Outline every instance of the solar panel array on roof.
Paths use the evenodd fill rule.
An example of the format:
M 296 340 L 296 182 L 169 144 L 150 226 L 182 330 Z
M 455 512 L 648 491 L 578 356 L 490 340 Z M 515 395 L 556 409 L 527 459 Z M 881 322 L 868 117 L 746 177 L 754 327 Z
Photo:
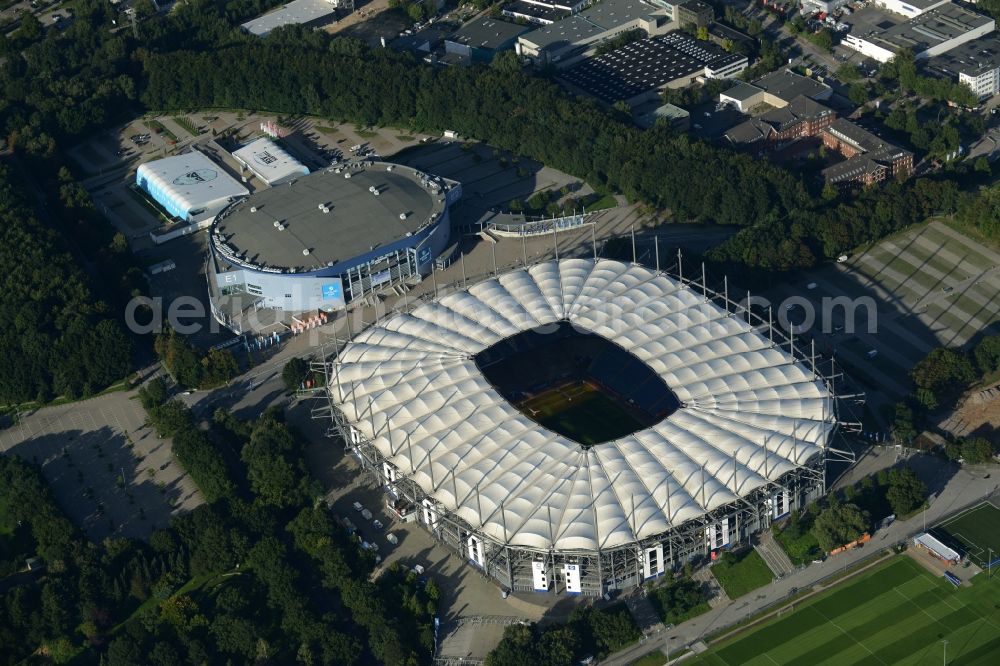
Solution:
M 688 77 L 702 70 L 707 66 L 716 66 L 725 59 L 735 57 L 711 45 L 702 45 L 683 33 L 672 33 L 665 36 L 633 42 L 606 54 L 589 59 L 565 72 L 562 76 L 565 80 L 597 98 L 610 103 L 620 100 L 626 100 L 680 78 Z

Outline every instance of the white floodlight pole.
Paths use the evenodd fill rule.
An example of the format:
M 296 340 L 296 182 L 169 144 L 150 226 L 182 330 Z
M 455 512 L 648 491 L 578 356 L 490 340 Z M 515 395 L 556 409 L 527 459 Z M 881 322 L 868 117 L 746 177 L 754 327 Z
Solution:
M 634 225 L 631 225 L 630 230 L 631 241 L 633 256 L 633 263 L 638 263 L 637 260 Z
M 496 251 L 496 243 L 490 243 L 492 256 L 493 266 L 493 271 L 494 277 L 498 272 L 497 266 Z
M 658 235 L 654 235 L 654 243 L 655 265 L 657 273 L 661 272 L 660 271 L 660 260 L 659 256 Z
M 729 305 L 728 292 L 728 275 L 724 275 L 724 305 L 727 315 L 729 314 L 728 305 Z
M 463 288 L 467 286 L 467 278 L 465 260 L 465 253 L 460 251 L 460 256 L 462 273 L 463 283 Z
M 774 346 L 773 339 L 773 307 L 769 305 L 768 308 L 768 319 L 769 339 L 769 343 L 772 348 Z
M 559 256 L 558 239 L 556 226 L 553 221 L 552 229 L 553 235 L 554 249 L 555 257 L 556 261 L 559 261 Z
M 701 278 L 703 293 L 703 297 L 707 302 L 707 285 L 706 270 L 704 260 L 701 264 Z
M 749 288 L 747 292 L 746 311 L 746 319 L 748 326 L 752 326 L 751 298 L 751 294 Z
M 679 247 L 677 251 L 678 265 L 678 278 L 680 282 L 683 282 L 683 277 L 682 256 L 682 252 Z
M 521 239 L 522 237 L 522 249 L 523 267 L 527 267 L 526 241 L 526 236 L 522 234 Z
M 592 231 L 592 244 L 593 254 L 595 262 L 598 260 L 598 255 L 596 241 L 596 223 L 591 225 Z
M 435 298 L 439 297 L 438 296 L 438 287 L 436 277 L 436 271 L 432 265 L 431 276 L 432 274 L 433 289 Z

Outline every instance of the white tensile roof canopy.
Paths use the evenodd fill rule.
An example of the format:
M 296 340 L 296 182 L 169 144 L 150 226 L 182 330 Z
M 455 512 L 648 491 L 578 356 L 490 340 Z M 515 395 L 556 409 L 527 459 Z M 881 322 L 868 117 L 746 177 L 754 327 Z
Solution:
M 788 352 L 771 345 L 764 334 L 675 279 L 640 266 L 609 260 L 565 259 L 507 273 L 390 318 L 360 334 L 342 350 L 330 384 L 331 396 L 346 418 L 394 466 L 443 507 L 492 539 L 518 547 L 563 550 L 607 549 L 655 536 L 732 502 L 812 460 L 825 446 L 834 425 L 832 398 L 825 384 Z M 472 356 L 511 335 L 563 320 L 612 341 L 645 362 L 673 391 L 683 406 L 649 429 L 588 448 L 527 418 L 485 379 Z

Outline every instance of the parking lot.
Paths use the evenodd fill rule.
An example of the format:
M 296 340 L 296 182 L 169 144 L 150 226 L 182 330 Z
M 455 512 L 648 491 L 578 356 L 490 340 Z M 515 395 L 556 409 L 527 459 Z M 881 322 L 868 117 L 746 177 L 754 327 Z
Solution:
M 144 426 L 145 414 L 134 393 L 121 391 L 78 402 L 45 408 L 21 418 L 19 423 L 0 432 L 0 450 L 5 454 L 15 454 L 40 466 L 59 504 L 75 524 L 81 527 L 90 539 L 98 541 L 111 536 L 145 538 L 157 527 L 163 527 L 174 513 L 191 510 L 203 501 L 193 482 L 171 457 L 169 440 L 162 440 L 150 429 Z
M 906 376 L 915 363 L 937 346 L 961 346 L 974 343 L 978 335 L 995 331 L 1000 320 L 1000 302 L 995 295 L 1000 289 L 999 254 L 940 222 L 931 222 L 905 231 L 841 262 L 807 273 L 798 282 L 781 285 L 763 294 L 774 304 L 796 295 L 813 304 L 818 319 L 813 327 L 819 352 L 834 353 L 849 375 L 867 392 L 876 414 L 887 418 L 886 408 L 910 391 Z M 868 332 L 869 313 L 865 307 L 856 308 L 855 333 L 845 330 L 842 310 L 836 308 L 827 322 L 822 321 L 823 300 L 842 296 L 852 299 L 871 298 L 875 307 L 872 332 Z

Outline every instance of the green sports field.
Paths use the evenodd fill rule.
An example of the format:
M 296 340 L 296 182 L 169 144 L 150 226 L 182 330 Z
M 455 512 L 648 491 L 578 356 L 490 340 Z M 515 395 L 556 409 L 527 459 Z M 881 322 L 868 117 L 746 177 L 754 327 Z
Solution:
M 519 409 L 543 426 L 567 436 L 587 446 L 609 441 L 641 429 L 643 424 L 627 412 L 614 400 L 589 383 L 579 382 L 552 388 L 538 394 L 518 405 Z
M 1000 509 L 988 502 L 984 502 L 936 527 L 931 531 L 946 542 L 952 541 L 961 546 L 972 561 L 985 568 L 989 557 L 995 562 L 1000 556 Z M 1000 655 L 997 662 L 1000 663 Z
M 985 574 L 976 575 L 973 586 L 957 589 L 942 578 L 935 577 L 907 556 L 896 557 L 835 589 L 797 604 L 781 616 L 693 659 L 690 663 L 702 666 L 742 666 L 788 664 L 807 666 L 826 664 L 833 666 L 864 664 L 936 665 L 941 663 L 946 639 L 949 664 L 994 665 L 1000 660 L 1000 576 L 988 580 Z

